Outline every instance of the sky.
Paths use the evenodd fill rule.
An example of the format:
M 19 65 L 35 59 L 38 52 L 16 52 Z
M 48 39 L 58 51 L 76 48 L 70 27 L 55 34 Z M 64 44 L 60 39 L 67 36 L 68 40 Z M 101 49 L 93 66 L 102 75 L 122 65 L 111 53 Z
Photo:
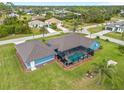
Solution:
M 79 5 L 84 6 L 94 6 L 107 5 L 124 5 L 124 2 L 12 2 L 16 5 L 21 6 L 21 5 L 26 6 L 30 6 L 28 5 L 33 6 L 48 6 L 46 5 L 51 6 L 73 6 L 71 5 L 77 6 L 81 6 Z

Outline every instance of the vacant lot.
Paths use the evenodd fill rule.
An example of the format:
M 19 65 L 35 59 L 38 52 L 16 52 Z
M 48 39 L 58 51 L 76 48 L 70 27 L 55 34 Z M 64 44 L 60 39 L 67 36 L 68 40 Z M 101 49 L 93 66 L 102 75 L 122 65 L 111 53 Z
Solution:
M 105 36 L 111 37 L 116 39 L 123 40 L 124 42 L 124 36 L 123 38 L 121 33 L 114 32 L 110 32 L 112 33 L 105 34 Z
M 31 72 L 24 72 L 22 69 L 21 65 L 20 65 L 16 56 L 16 51 L 13 44 L 6 45 L 2 46 L 0 46 L 0 89 L 111 89 L 111 85 L 109 81 L 103 86 L 97 85 L 96 84 L 94 79 L 84 79 L 84 76 L 89 69 L 91 69 L 92 63 L 96 62 L 102 62 L 103 59 L 108 58 L 106 59 L 111 59 L 117 61 L 118 63 L 117 67 L 118 67 L 119 74 L 123 81 L 124 76 L 123 74 L 124 72 L 123 67 L 124 69 L 124 55 L 122 56 L 118 50 L 118 48 L 117 50 L 118 45 L 112 43 L 99 40 L 98 41 L 103 45 L 103 49 L 96 52 L 95 56 L 94 56 L 92 61 L 84 63 L 77 67 L 69 71 L 66 71 L 62 68 L 55 62 L 51 64 L 48 64 L 43 67 L 39 68 L 35 71 Z M 124 80 L 121 85 L 120 88 L 120 89 L 124 89 Z
M 102 31 L 103 30 L 103 26 L 96 26 L 98 27 L 89 28 L 88 31 L 92 33 L 96 33 Z

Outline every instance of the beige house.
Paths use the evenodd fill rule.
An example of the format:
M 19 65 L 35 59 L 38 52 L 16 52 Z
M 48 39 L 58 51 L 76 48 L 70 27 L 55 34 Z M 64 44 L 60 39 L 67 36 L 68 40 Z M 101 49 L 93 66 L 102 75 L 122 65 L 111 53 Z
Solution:
M 57 25 L 59 24 L 63 24 L 61 23 L 63 22 L 55 18 L 52 18 L 45 21 L 46 26 L 47 25 L 49 25 L 53 23 Z

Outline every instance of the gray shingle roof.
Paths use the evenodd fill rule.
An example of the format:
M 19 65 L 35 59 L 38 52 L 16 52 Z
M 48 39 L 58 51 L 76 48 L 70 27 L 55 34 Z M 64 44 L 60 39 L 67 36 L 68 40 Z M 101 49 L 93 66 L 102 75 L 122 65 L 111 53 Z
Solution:
M 70 35 L 66 35 L 60 38 L 57 38 L 49 41 L 49 44 L 54 45 L 52 46 L 58 47 L 60 51 L 64 51 L 78 46 L 83 46 L 87 48 L 89 48 L 93 42 L 96 42 L 94 40 L 84 37 L 83 37 L 78 34 L 68 34 Z
M 54 53 L 53 49 L 50 48 L 46 45 L 40 42 L 41 41 L 33 40 L 35 41 L 31 41 L 20 44 L 16 46 L 17 54 L 18 52 L 24 62 L 30 62 L 36 59 L 45 57 L 53 54 Z

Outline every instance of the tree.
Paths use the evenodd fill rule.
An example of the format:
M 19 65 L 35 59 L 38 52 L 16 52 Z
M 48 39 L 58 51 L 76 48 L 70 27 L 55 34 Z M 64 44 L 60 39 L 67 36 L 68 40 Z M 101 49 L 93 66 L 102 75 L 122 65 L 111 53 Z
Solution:
M 19 18 L 22 18 L 20 17 L 26 13 L 22 10 L 18 10 L 17 13 L 18 15 L 19 13 Z
M 98 63 L 93 63 L 94 69 L 93 67 L 93 72 L 97 73 L 97 84 L 102 85 L 104 84 L 106 80 L 109 80 L 112 85 L 112 88 L 115 88 L 113 89 L 118 88 L 119 88 L 119 83 L 120 85 L 121 80 L 117 72 L 117 68 L 115 66 L 111 65 L 107 65 L 107 60 L 104 59 L 102 62 Z
M 9 6 L 10 6 L 12 12 L 13 11 L 14 12 L 15 11 L 14 7 L 15 8 L 14 4 L 11 2 L 7 2 L 6 5 Z
M 43 39 L 46 31 L 46 27 L 44 26 L 40 28 L 40 31 L 43 35 Z
M 57 27 L 55 23 L 53 23 L 50 25 L 52 29 L 57 29 Z
M 122 39 L 124 36 L 124 30 L 122 33 Z

